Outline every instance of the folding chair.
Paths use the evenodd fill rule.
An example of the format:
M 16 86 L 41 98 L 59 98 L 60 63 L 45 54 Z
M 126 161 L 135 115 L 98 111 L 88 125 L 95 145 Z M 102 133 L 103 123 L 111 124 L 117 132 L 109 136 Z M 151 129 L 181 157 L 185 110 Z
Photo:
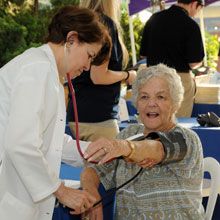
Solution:
M 216 203 L 218 194 L 220 191 L 220 166 L 217 160 L 211 157 L 207 157 L 205 158 L 204 159 L 204 173 L 207 172 L 210 174 L 211 178 L 212 179 L 204 179 L 203 182 L 203 196 L 208 196 L 208 200 L 205 215 L 205 219 L 207 220 L 211 220 L 212 218 Z M 208 187 L 208 192 L 207 190 Z

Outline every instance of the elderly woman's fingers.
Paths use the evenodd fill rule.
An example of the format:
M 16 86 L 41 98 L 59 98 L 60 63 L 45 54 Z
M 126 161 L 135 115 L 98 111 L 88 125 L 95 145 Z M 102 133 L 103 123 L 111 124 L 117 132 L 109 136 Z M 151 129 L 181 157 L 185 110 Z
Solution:
M 129 154 L 128 153 L 127 151 L 130 151 L 130 147 L 126 145 L 128 145 L 127 141 L 123 140 L 110 140 L 105 138 L 101 138 L 92 143 L 90 143 L 86 151 L 85 152 L 84 156 L 88 161 L 89 162 L 95 161 L 99 161 L 99 164 L 102 164 L 107 162 L 115 158 L 125 155 Z
M 105 138 L 102 138 L 90 144 L 87 149 L 84 155 L 85 159 L 89 160 L 87 161 L 89 162 L 94 161 L 98 161 L 102 160 L 101 164 L 102 163 L 106 162 L 112 159 L 122 155 L 121 153 L 121 149 L 119 146 L 118 142 L 115 140 L 109 140 Z
M 95 161 L 99 161 L 98 165 L 99 164 L 102 164 L 107 162 L 116 157 L 117 157 L 117 151 L 116 149 L 111 147 L 112 146 L 105 146 L 107 147 L 103 147 L 88 159 L 88 162 Z
M 93 142 L 89 144 L 84 154 L 84 158 L 87 159 L 88 159 L 96 153 L 102 148 L 100 147 L 99 146 L 99 145 L 94 142 Z
M 114 150 L 109 149 L 111 148 L 106 148 L 105 151 L 102 147 L 100 150 L 101 151 L 99 151 L 94 155 L 88 159 L 88 162 L 94 161 L 98 161 L 98 164 L 102 164 L 108 162 L 117 157 L 116 151 Z
M 104 138 L 101 138 L 97 140 L 89 144 L 89 145 L 84 154 L 85 159 L 89 159 L 91 157 L 95 154 L 102 149 L 102 151 L 106 151 L 107 150 L 107 146 L 110 145 L 111 145 L 111 143 L 108 139 Z M 102 152 L 97 153 L 99 154 Z
M 95 161 L 100 161 L 103 157 L 104 155 L 105 157 L 107 150 L 105 148 L 101 148 L 95 152 L 92 156 L 88 157 L 88 162 Z
M 109 153 L 107 153 L 99 162 L 98 164 L 101 165 L 99 164 L 103 164 L 109 162 L 113 159 L 117 157 L 113 154 Z

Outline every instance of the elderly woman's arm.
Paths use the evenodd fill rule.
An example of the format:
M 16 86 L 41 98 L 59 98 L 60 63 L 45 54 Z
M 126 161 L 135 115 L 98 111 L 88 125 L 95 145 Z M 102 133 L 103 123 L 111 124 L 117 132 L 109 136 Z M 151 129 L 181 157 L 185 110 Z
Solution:
M 81 175 L 81 186 L 83 189 L 83 190 L 88 192 L 95 197 L 98 202 L 101 198 L 100 193 L 99 195 L 98 189 L 100 182 L 99 178 L 96 172 L 93 168 L 89 167 L 87 168 L 85 168 Z M 88 216 L 90 220 L 101 219 L 103 219 L 102 203 L 101 203 L 96 206 L 90 209 L 90 210 L 83 214 L 83 217 Z
M 187 151 L 188 147 L 186 143 L 186 139 L 179 127 L 169 132 L 153 132 L 148 135 L 144 140 L 140 141 L 114 140 L 109 140 L 105 138 L 102 138 L 90 144 L 87 149 L 85 153 L 85 157 L 90 161 L 94 160 L 98 160 L 100 164 L 104 163 L 108 161 L 117 157 L 124 157 L 128 161 L 134 162 L 143 167 L 150 167 L 156 164 L 160 163 L 165 164 L 180 161 L 186 156 Z
M 114 158 L 121 157 L 121 156 L 125 158 L 126 160 L 137 163 L 144 164 L 149 164 L 146 166 L 150 166 L 151 163 L 155 164 L 159 163 L 163 160 L 164 156 L 164 148 L 162 144 L 159 140 L 151 140 L 147 139 L 140 141 L 117 140 L 109 140 L 105 138 L 101 138 L 96 141 L 91 143 L 87 149 L 85 153 L 85 157 L 90 163 L 90 161 L 99 160 L 99 164 L 102 164 Z M 101 158 L 101 160 L 98 159 Z
M 93 168 L 89 167 L 88 167 L 84 169 L 81 175 L 81 186 L 84 190 L 94 193 L 96 195 L 100 194 L 98 193 L 98 189 L 100 182 L 99 178 L 96 172 Z

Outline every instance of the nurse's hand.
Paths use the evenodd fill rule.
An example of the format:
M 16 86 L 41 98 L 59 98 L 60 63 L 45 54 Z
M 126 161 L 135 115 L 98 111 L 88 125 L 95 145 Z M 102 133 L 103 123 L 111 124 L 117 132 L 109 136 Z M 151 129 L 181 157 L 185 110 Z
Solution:
M 64 185 L 62 182 L 60 186 L 58 189 L 54 194 L 57 198 L 59 201 L 59 202 L 73 210 L 73 211 L 70 212 L 70 214 L 78 214 L 83 213 L 93 207 L 93 206 L 97 200 L 97 199 L 88 192 L 80 190 L 73 189 L 65 186 Z

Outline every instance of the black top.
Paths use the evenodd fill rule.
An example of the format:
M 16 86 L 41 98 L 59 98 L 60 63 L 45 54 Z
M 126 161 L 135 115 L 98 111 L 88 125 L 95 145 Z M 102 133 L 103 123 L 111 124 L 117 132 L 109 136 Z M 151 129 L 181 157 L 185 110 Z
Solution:
M 75 90 L 78 110 L 79 122 L 101 122 L 106 120 L 113 119 L 117 118 L 118 110 L 118 105 L 120 94 L 120 87 L 121 81 L 110 85 L 94 85 L 90 77 L 90 71 L 84 71 L 81 75 L 73 80 L 72 81 L 73 86 Z M 121 46 L 119 42 L 117 29 L 112 19 L 102 14 L 103 23 L 108 27 L 112 40 L 112 50 L 109 64 L 107 69 L 118 71 L 122 70 L 122 51 Z M 74 121 L 74 114 L 72 104 L 72 99 L 70 98 L 68 103 L 67 112 L 67 121 Z
M 201 62 L 204 56 L 204 50 L 201 35 L 200 29 L 197 23 L 189 16 L 187 11 L 179 6 L 173 5 L 169 9 L 156 13 L 149 19 L 145 25 L 141 44 L 140 55 L 147 57 L 147 65 L 150 66 L 162 63 L 174 68 L 179 72 L 189 72 L 190 68 L 189 63 Z
M 219 47 L 218 56 L 220 56 L 220 44 Z

